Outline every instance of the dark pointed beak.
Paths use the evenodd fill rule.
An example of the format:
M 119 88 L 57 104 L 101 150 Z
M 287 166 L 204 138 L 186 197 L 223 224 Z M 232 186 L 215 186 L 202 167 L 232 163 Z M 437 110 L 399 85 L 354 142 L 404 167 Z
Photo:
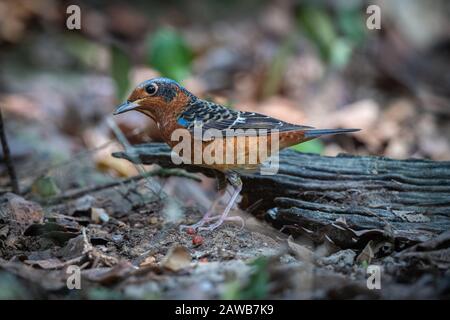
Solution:
M 140 105 L 136 102 L 138 101 L 130 102 L 128 101 L 118 106 L 113 114 L 116 115 L 129 111 L 136 109 Z

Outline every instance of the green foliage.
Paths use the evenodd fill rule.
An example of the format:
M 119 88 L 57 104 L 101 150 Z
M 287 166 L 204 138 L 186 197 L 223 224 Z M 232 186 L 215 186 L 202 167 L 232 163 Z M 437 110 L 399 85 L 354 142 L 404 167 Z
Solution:
M 311 153 L 320 154 L 324 151 L 324 147 L 323 143 L 319 140 L 312 140 L 292 146 L 291 149 L 292 149 L 298 152 L 307 153 Z
M 342 9 L 337 12 L 337 24 L 342 32 L 348 40 L 352 42 L 357 45 L 361 45 L 364 41 L 366 37 L 366 30 L 364 18 L 360 11 L 354 7 L 349 9 Z
M 368 260 L 363 260 L 361 263 L 361 267 L 365 269 L 367 269 L 369 264 L 367 261 Z
M 111 67 L 111 74 L 116 86 L 117 97 L 120 102 L 125 99 L 130 87 L 129 73 L 131 68 L 131 64 L 129 58 L 124 51 L 116 46 L 111 46 L 111 60 L 112 58 Z
M 193 56 L 191 51 L 181 35 L 172 28 L 164 28 L 159 30 L 155 33 L 149 36 L 146 42 L 147 46 L 147 62 L 164 76 L 173 79 L 177 81 L 181 81 L 189 75 Z
M 264 99 L 275 94 L 279 90 L 282 80 L 284 74 L 286 69 L 287 60 L 290 55 L 292 51 L 294 42 L 292 36 L 287 37 L 278 50 L 272 61 L 265 81 L 264 82 L 264 86 L 262 90 L 262 95 Z
M 253 261 L 249 264 L 254 268 L 249 278 L 247 283 L 243 286 L 240 282 L 234 281 L 228 284 L 225 291 L 223 295 L 223 299 L 233 300 L 258 299 L 264 299 L 267 297 L 269 289 L 269 278 L 268 267 L 269 259 L 266 257 L 259 257 Z
M 38 195 L 43 198 L 48 198 L 59 194 L 60 190 L 56 184 L 56 183 L 53 178 L 48 176 L 38 178 L 36 181 L 35 180 L 32 186 L 32 191 L 33 193 Z
M 329 60 L 330 65 L 340 68 L 344 67 L 349 61 L 353 51 L 353 47 L 352 43 L 347 40 L 342 38 L 337 38 L 334 42 L 330 49 Z
M 99 62 L 100 55 L 99 53 L 102 48 L 101 45 L 78 34 L 71 33 L 64 36 L 63 41 L 64 45 L 64 49 L 73 57 L 83 66 L 89 68 L 95 68 Z
M 330 46 L 335 40 L 336 36 L 333 24 L 329 15 L 323 10 L 319 8 L 314 6 L 309 6 L 311 7 L 306 7 L 299 11 L 298 20 L 303 32 L 314 42 L 314 44 L 318 47 L 319 51 L 323 58 L 328 59 L 329 52 Z
M 312 41 L 317 48 L 322 59 L 334 67 L 341 68 L 347 64 L 351 57 L 353 51 L 356 46 L 361 45 L 365 38 L 365 32 L 362 14 L 358 8 L 342 9 L 338 9 L 336 13 L 332 14 L 327 11 L 322 6 L 312 5 L 301 7 L 298 14 L 298 24 L 307 37 Z
M 239 295 L 241 287 L 241 283 L 239 281 L 235 280 L 235 281 L 230 282 L 225 285 L 225 288 L 222 294 L 222 299 L 227 300 L 235 300 L 240 299 Z

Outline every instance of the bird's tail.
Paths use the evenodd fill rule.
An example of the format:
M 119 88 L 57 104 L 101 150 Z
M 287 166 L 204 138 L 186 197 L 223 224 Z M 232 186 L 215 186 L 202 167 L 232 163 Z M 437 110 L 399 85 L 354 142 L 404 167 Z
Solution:
M 337 134 L 355 132 L 360 131 L 360 129 L 306 129 L 308 130 L 304 130 L 304 138 L 308 139 L 309 140 L 319 137 L 323 135 Z

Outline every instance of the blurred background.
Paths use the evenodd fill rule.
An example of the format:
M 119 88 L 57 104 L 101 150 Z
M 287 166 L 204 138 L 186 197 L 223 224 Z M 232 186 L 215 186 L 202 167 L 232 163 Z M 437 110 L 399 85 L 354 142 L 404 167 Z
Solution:
M 326 137 L 293 147 L 297 151 L 333 156 L 342 153 L 400 158 L 450 159 L 450 2 L 443 0 L 256 1 L 161 1 L 134 0 L 120 1 L 0 0 L 0 105 L 22 196 L 11 195 L 10 180 L 2 161 L 0 171 L 0 299 L 17 298 L 177 298 L 201 299 L 206 298 L 342 298 L 361 297 L 352 279 L 361 279 L 365 283 L 367 260 L 353 263 L 357 252 L 343 249 L 344 268 L 339 255 L 310 274 L 308 250 L 288 239 L 287 244 L 296 254 L 277 256 L 286 250 L 286 239 L 275 229 L 255 218 L 265 208 L 247 207 L 246 225 L 256 227 L 242 230 L 228 225 L 205 237 L 199 246 L 189 234 L 179 232 L 174 223 L 194 223 L 215 197 L 215 180 L 190 176 L 152 177 L 141 181 L 119 178 L 134 176 L 143 172 L 126 161 L 112 157 L 110 153 L 124 149 L 117 137 L 118 126 L 131 144 L 160 141 L 155 123 L 136 111 L 113 117 L 112 113 L 139 82 L 157 76 L 173 78 L 200 97 L 237 109 L 260 112 L 289 122 L 323 128 L 362 128 L 358 133 Z M 448 292 L 447 280 L 431 277 L 438 272 L 423 273 L 422 261 L 407 269 L 403 262 L 397 267 L 400 287 L 381 292 L 388 298 L 431 297 Z M 76 292 L 67 289 L 65 267 L 75 257 L 85 258 L 87 238 L 87 233 L 97 254 L 82 261 L 83 273 L 95 283 L 106 283 L 107 290 L 95 287 Z M 143 272 L 139 287 L 134 266 L 158 266 L 172 257 L 170 249 L 174 243 L 183 244 L 188 265 L 192 258 L 199 267 L 187 273 Z M 81 10 L 81 30 L 66 28 L 67 8 L 75 3 Z M 381 10 L 381 29 L 368 30 L 368 5 L 377 5 Z M 331 276 L 328 271 L 344 269 L 349 277 Z M 107 284 L 117 277 L 124 280 L 112 291 Z M 372 253 L 371 240 L 356 259 Z M 320 247 L 315 253 L 325 256 L 328 249 Z M 375 251 L 386 247 L 384 242 L 376 242 Z M 244 261 L 258 257 L 249 267 Z M 32 221 L 39 221 L 39 225 L 26 226 Z M 359 196 L 347 202 L 352 206 Z
M 119 149 L 105 120 L 137 83 L 152 77 L 163 76 L 177 80 L 196 95 L 238 109 L 261 112 L 290 122 L 309 125 L 320 128 L 355 127 L 364 129 L 360 133 L 325 138 L 294 147 L 296 151 L 335 155 L 343 152 L 402 158 L 416 157 L 443 160 L 450 160 L 450 20 L 450 3 L 444 0 L 422 1 L 298 1 L 290 0 L 268 1 L 112 1 L 0 0 L 0 102 L 4 115 L 13 155 L 21 178 L 26 178 L 53 163 L 60 163 L 87 150 L 97 150 L 93 155 L 95 166 L 114 174 L 127 176 L 136 173 L 133 166 L 110 157 L 110 152 Z M 114 119 L 132 143 L 159 141 L 159 137 L 153 121 L 137 113 L 128 113 Z M 369 15 L 365 11 L 370 3 L 381 7 L 381 30 L 370 30 L 365 26 Z M 67 6 L 77 4 L 81 10 L 81 30 L 67 30 Z

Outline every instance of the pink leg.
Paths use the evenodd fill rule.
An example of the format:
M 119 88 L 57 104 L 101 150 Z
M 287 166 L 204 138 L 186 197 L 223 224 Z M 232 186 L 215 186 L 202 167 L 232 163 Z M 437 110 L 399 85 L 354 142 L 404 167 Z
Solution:
M 188 228 L 192 228 L 195 230 L 213 230 L 220 226 L 224 221 L 240 221 L 242 224 L 241 230 L 244 227 L 245 223 L 242 218 L 238 216 L 232 217 L 227 217 L 242 189 L 242 182 L 239 176 L 236 172 L 230 172 L 227 174 L 227 178 L 232 188 L 231 198 L 223 212 L 219 215 L 211 216 L 215 208 L 220 201 L 228 190 L 228 187 L 223 194 L 215 200 L 211 207 L 205 214 L 201 220 L 194 224 L 190 225 L 182 225 L 178 228 L 181 230 Z M 218 220 L 212 224 L 207 227 L 202 227 L 207 223 L 214 220 Z
M 201 220 L 195 224 L 194 224 L 191 226 L 185 226 L 187 227 L 191 227 L 197 225 L 197 223 L 201 227 L 196 226 L 194 229 L 198 228 L 198 230 L 205 230 L 208 228 L 204 227 L 202 228 L 201 226 L 205 224 L 208 222 L 220 219 L 222 218 L 222 214 L 219 215 L 211 216 L 207 218 L 203 217 L 202 220 Z M 222 222 L 227 221 L 237 221 L 241 223 L 241 228 L 239 229 L 243 229 L 245 225 L 245 222 L 243 218 L 239 216 L 228 216 L 224 218 Z M 204 222 L 200 225 L 200 221 L 202 221 Z
M 242 189 L 242 184 L 239 179 L 240 183 L 235 186 L 235 189 L 231 198 L 225 209 L 221 215 L 219 216 L 218 221 L 212 224 L 207 227 L 203 227 L 203 226 L 199 227 L 198 230 L 204 230 L 211 231 L 215 229 L 221 225 L 224 221 L 228 220 L 239 220 L 243 222 L 241 217 L 228 217 L 228 215 Z
M 191 225 L 180 225 L 178 230 L 182 231 L 185 229 L 189 228 L 193 228 L 195 230 L 200 227 L 204 225 L 205 223 L 209 221 L 214 220 L 215 217 L 211 217 L 211 215 L 214 211 L 215 208 L 220 201 L 223 196 L 223 194 L 218 197 L 217 197 L 208 210 L 204 215 L 201 220 Z

